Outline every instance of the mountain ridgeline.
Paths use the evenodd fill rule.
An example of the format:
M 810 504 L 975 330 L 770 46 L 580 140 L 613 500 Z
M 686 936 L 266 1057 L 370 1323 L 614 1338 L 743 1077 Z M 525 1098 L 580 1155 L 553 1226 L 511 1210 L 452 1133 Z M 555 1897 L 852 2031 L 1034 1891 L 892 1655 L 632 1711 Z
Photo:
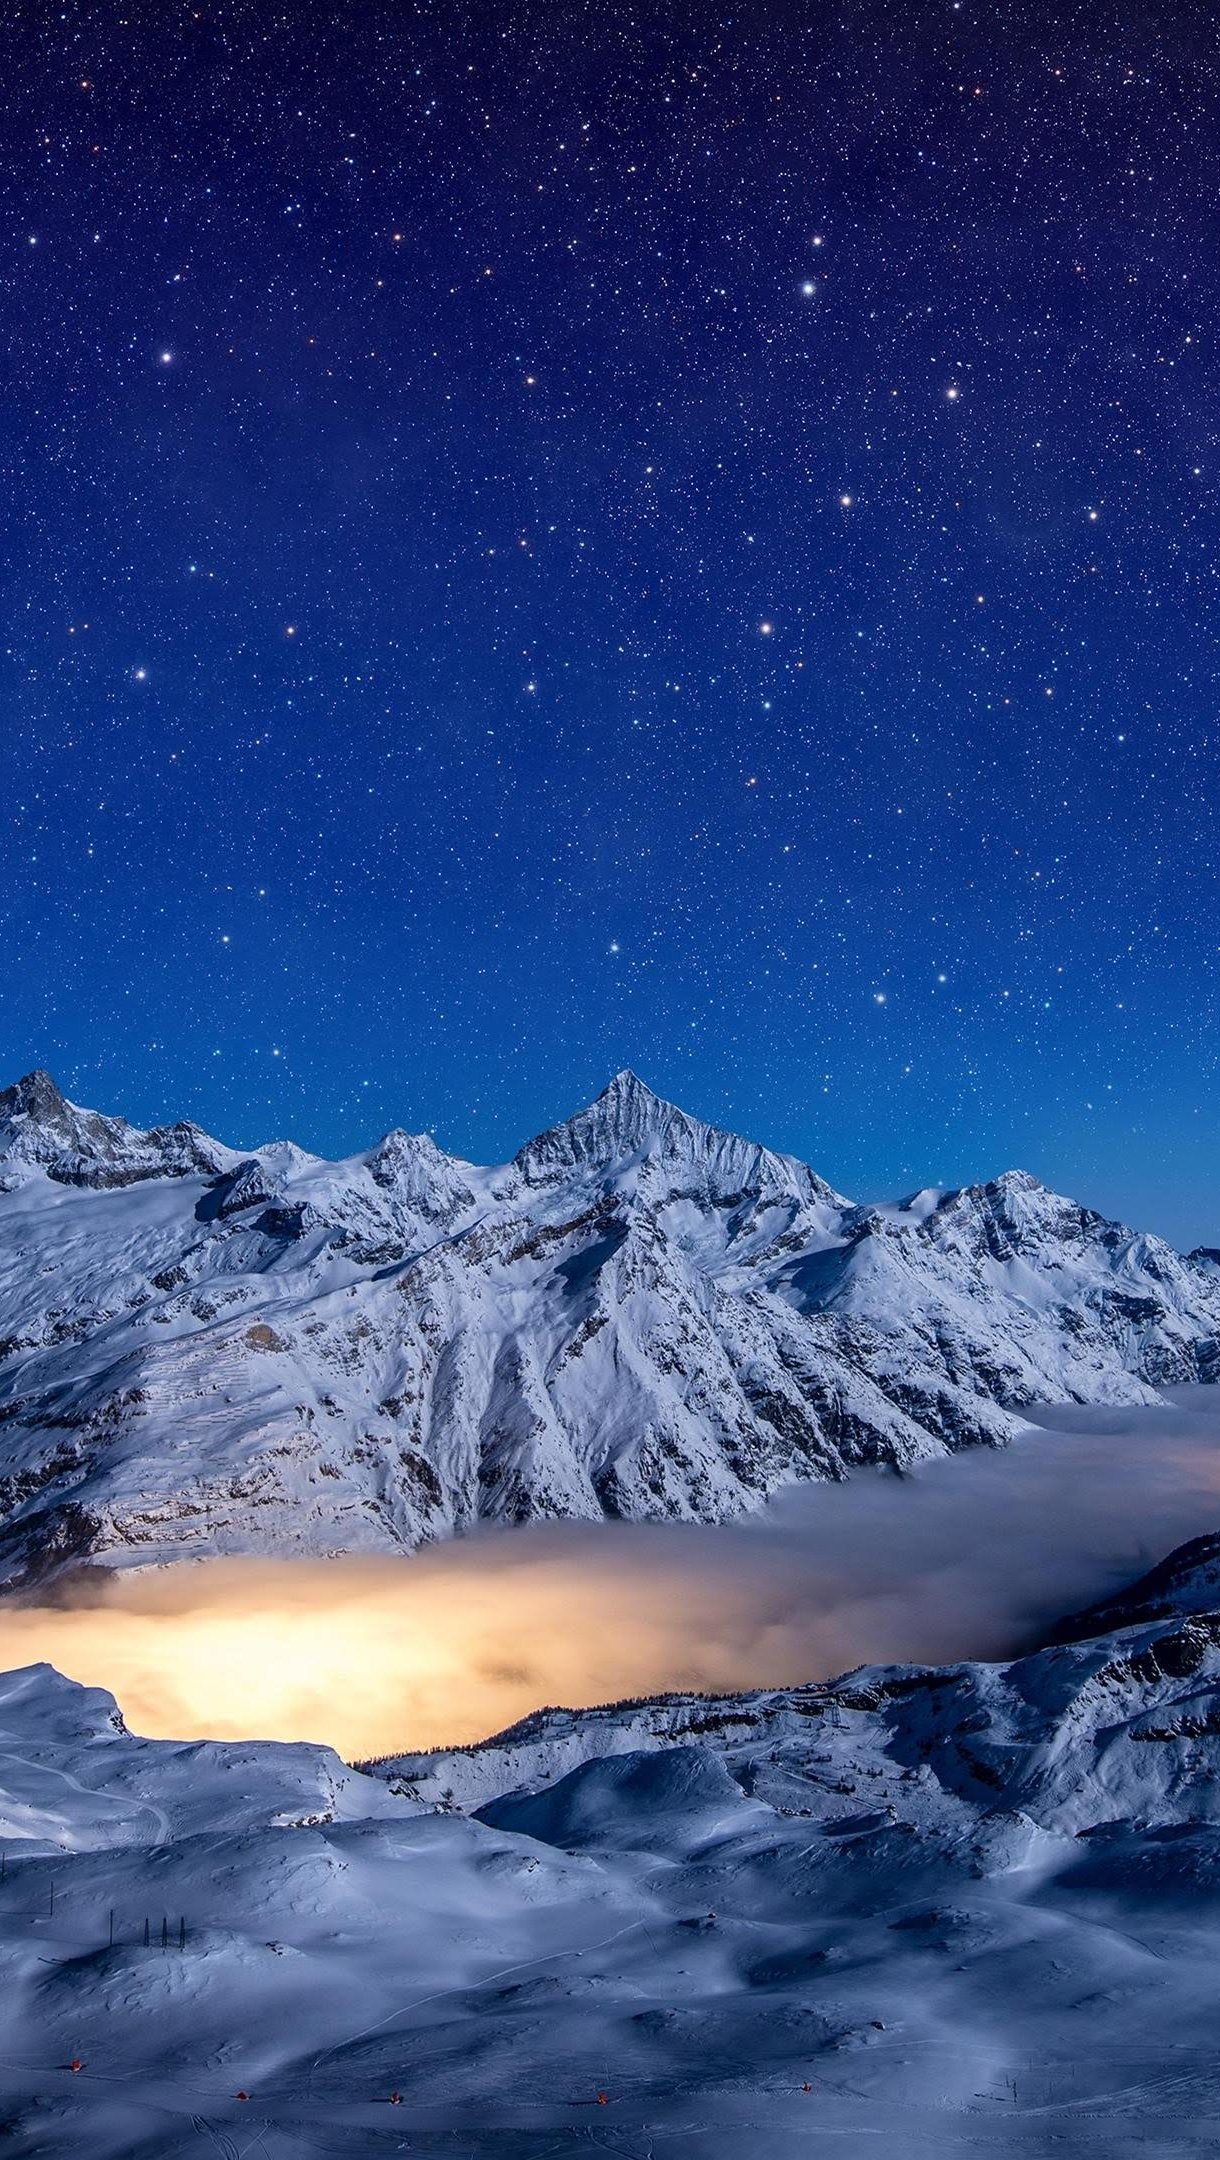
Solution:
M 242 1155 L 185 1122 L 145 1131 L 70 1103 L 41 1071 L 0 1093 L 0 1583 L 25 1584 L 86 1565 L 117 1567 L 212 1554 L 310 1555 L 406 1550 L 486 1521 L 613 1517 L 720 1521 L 756 1507 L 781 1485 L 1013 1438 L 1038 1402 L 1140 1403 L 1165 1385 L 1220 1378 L 1220 1271 L 1210 1250 L 1187 1257 L 1049 1191 L 1026 1172 L 880 1207 L 853 1206 L 802 1163 L 697 1121 L 623 1071 L 591 1106 L 492 1169 L 449 1158 L 427 1137 L 392 1131 L 369 1152 L 332 1164 L 281 1141 Z

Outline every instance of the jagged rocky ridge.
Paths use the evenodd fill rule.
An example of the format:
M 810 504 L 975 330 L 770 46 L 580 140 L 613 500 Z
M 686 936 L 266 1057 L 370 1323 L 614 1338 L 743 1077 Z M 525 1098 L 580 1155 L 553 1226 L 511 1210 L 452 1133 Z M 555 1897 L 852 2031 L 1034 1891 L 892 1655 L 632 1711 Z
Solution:
M 1008 1441 L 1038 1401 L 1141 1402 L 1165 1384 L 1214 1379 L 1220 1369 L 1220 1276 L 1207 1252 L 1189 1257 L 1054 1194 L 1022 1171 L 959 1192 L 923 1192 L 893 1207 L 854 1207 L 804 1164 L 698 1122 L 621 1072 L 592 1106 L 490 1170 L 446 1157 L 429 1137 L 391 1132 L 370 1153 L 330 1164 L 281 1141 L 241 1155 L 185 1123 L 146 1132 L 68 1103 L 45 1073 L 0 1093 L 0 1580 L 11 1584 L 86 1564 L 121 1566 L 204 1553 L 386 1551 L 459 1532 L 477 1521 L 600 1516 L 725 1520 L 790 1480 L 835 1477 L 864 1462 L 903 1466 L 947 1448 Z

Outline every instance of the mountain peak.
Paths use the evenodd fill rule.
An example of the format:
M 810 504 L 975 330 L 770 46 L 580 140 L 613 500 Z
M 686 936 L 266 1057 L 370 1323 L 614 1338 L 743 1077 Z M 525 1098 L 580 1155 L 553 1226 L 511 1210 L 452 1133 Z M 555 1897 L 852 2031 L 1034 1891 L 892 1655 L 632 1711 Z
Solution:
M 450 1222 L 474 1203 L 474 1197 L 455 1161 L 440 1149 L 430 1134 L 412 1134 L 397 1128 L 387 1132 L 365 1159 L 371 1177 L 380 1188 L 394 1195 L 406 1207 L 430 1222 Z
M 691 1119 L 675 1105 L 657 1094 L 630 1068 L 624 1067 L 615 1074 L 585 1112 L 576 1113 L 578 1117 L 590 1117 L 599 1112 L 605 1112 L 625 1134 L 632 1137 L 660 1126 L 669 1118 L 677 1117 L 693 1125 L 700 1121 Z
M 654 1092 L 629 1068 L 622 1068 L 588 1107 L 529 1142 L 514 1159 L 514 1166 L 530 1184 L 542 1183 L 581 1167 L 613 1179 L 632 1169 L 649 1170 L 654 1179 L 667 1176 L 676 1189 L 691 1185 L 721 1199 L 766 1191 L 805 1201 L 815 1200 L 845 1205 L 806 1165 L 696 1118 Z
M 48 1072 L 38 1067 L 0 1093 L 0 1157 L 14 1163 L 45 1164 L 73 1143 L 76 1136 L 76 1113 Z
M 528 1142 L 513 1160 L 530 1181 L 581 1165 L 611 1170 L 632 1157 L 689 1152 L 698 1135 L 712 1131 L 657 1095 L 629 1068 L 622 1068 L 590 1105 Z
M 1076 1203 L 1064 1200 L 1030 1172 L 1013 1168 L 987 1180 L 947 1189 L 938 1196 L 936 1213 L 944 1215 L 978 1210 L 1006 1212 L 1032 1202 L 1054 1207 L 1065 1206 L 1074 1207 Z
M 40 1122 L 61 1121 L 68 1115 L 69 1106 L 50 1073 L 42 1068 L 35 1068 L 6 1090 L 0 1091 L 0 1121 L 7 1122 L 14 1118 Z
M 64 1097 L 50 1073 L 38 1067 L 0 1093 L 0 1156 L 20 1178 L 26 1170 L 40 1168 L 59 1183 L 100 1187 L 125 1185 L 159 1175 L 214 1174 L 238 1159 L 188 1122 L 140 1133 L 124 1120 L 77 1106 Z
M 628 1066 L 615 1073 L 591 1104 L 564 1123 L 572 1124 L 581 1119 L 599 1118 L 633 1139 L 646 1130 L 658 1128 L 669 1118 L 686 1118 L 686 1114 L 670 1101 L 660 1096 Z M 691 1125 L 699 1121 L 687 1119 Z
M 1002 1173 L 990 1183 L 999 1191 L 1007 1193 L 1025 1192 L 1023 1193 L 1050 1191 L 1043 1182 L 1032 1173 L 1020 1168 L 1012 1168 Z
M 639 1077 L 630 1067 L 623 1067 L 613 1075 L 598 1100 L 632 1094 L 644 1096 L 655 1102 L 662 1100 Z

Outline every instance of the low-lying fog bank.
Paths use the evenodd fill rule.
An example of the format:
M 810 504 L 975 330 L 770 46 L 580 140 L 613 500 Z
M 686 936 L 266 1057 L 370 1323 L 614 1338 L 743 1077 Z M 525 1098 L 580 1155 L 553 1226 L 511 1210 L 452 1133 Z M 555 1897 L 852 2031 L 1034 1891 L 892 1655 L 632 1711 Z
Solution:
M 1164 1409 L 1044 1411 L 1041 1430 L 1001 1454 L 971 1451 L 902 1480 L 866 1474 L 843 1486 L 813 1485 L 784 1494 L 761 1517 L 725 1528 L 559 1525 L 480 1535 L 400 1560 L 306 1563 L 221 1561 L 111 1579 L 97 1602 L 74 1609 L 0 1605 L 0 1669 L 47 1659 L 73 1678 L 112 1689 L 133 1729 L 155 1736 L 312 1738 L 331 1742 L 350 1758 L 482 1737 L 543 1703 L 580 1704 L 686 1687 L 745 1688 L 826 1677 L 859 1663 L 1000 1656 L 1019 1648 L 1045 1623 L 1133 1576 L 1188 1537 L 1220 1526 L 1220 1390 L 1180 1390 Z

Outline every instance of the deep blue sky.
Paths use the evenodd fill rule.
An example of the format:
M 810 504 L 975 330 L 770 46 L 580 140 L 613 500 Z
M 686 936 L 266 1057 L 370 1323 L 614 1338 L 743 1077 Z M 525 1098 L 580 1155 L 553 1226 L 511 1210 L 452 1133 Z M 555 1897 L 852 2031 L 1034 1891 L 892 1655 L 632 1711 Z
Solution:
M 692 1109 L 799 1152 L 860 1196 L 992 1173 L 1013 1163 L 1184 1242 L 1219 1241 L 1216 569 L 1220 566 L 1220 49 L 1215 11 L 1186 4 L 675 6 L 137 5 L 13 13 L 0 130 L 3 954 L 0 1081 L 43 1062 L 77 1098 L 145 1120 L 185 1113 L 240 1144 L 281 1132 L 336 1153 L 401 1122 L 488 1158 L 590 1097 L 623 1062 Z

